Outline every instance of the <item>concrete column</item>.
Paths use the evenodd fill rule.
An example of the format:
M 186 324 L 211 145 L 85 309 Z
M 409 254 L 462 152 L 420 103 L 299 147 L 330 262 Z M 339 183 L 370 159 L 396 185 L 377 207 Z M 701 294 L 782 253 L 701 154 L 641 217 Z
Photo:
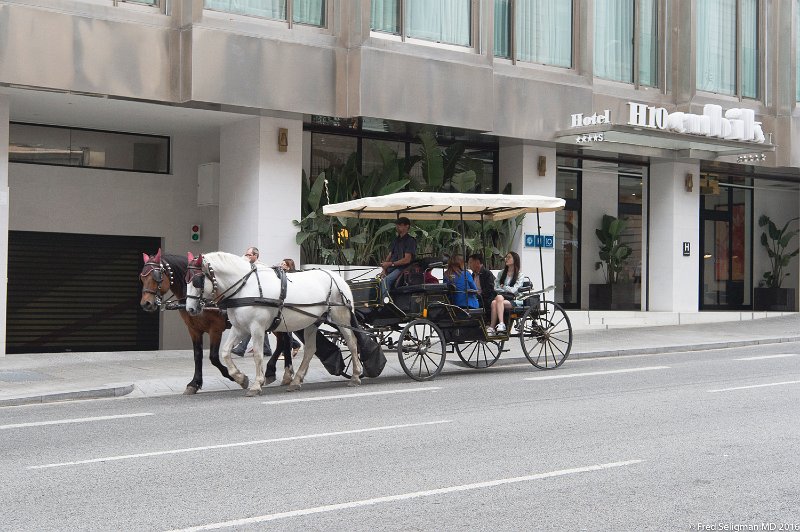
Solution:
M 699 255 L 700 251 L 699 239 L 699 163 L 653 162 L 650 167 L 650 196 L 649 280 L 649 311 L 698 312 Z M 691 193 L 685 190 L 685 178 L 687 173 L 692 173 L 694 185 Z M 683 256 L 683 242 L 690 242 L 691 256 Z
M 513 194 L 556 196 L 556 148 L 518 143 L 507 143 L 501 140 L 500 149 L 500 191 L 510 182 Z M 517 231 L 511 249 L 520 254 L 522 271 L 530 277 L 536 288 L 541 284 L 541 273 L 543 270 L 545 287 L 555 284 L 555 248 L 542 250 L 543 269 L 540 268 L 538 248 L 524 248 L 524 234 L 537 234 L 537 222 L 535 214 L 527 214 L 523 222 L 523 226 Z M 555 216 L 552 212 L 540 214 L 541 230 L 542 235 L 555 235 Z M 539 176 L 538 166 L 540 157 L 545 157 L 545 176 Z M 555 246 L 559 246 L 560 242 L 555 242 Z
M 299 248 L 295 242 L 296 229 L 291 221 L 301 217 L 302 123 L 301 119 L 262 117 L 247 119 L 221 128 L 220 149 L 220 198 L 219 249 L 241 255 L 248 246 L 254 245 L 260 249 L 262 263 L 274 264 L 287 257 L 299 262 Z M 278 151 L 279 128 L 287 128 L 288 147 L 286 152 Z
M 9 201 L 8 158 L 9 136 L 9 98 L 0 95 L 0 357 L 4 357 L 6 353 L 6 325 L 7 291 L 8 241 L 9 219 Z

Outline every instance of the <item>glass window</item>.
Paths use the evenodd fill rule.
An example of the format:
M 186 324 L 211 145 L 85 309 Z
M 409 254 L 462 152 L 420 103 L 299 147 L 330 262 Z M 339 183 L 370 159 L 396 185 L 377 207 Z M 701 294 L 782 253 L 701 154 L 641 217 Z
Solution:
M 10 162 L 99 168 L 156 173 L 169 173 L 169 138 L 165 137 L 120 133 L 104 131 L 76 129 L 15 123 L 10 125 L 10 134 L 9 157 Z
M 374 171 L 383 168 L 384 164 L 381 154 L 382 150 L 385 154 L 388 151 L 393 153 L 397 158 L 405 158 L 405 143 L 396 141 L 388 141 L 365 138 L 362 143 L 362 176 L 368 176 Z
M 634 21 L 634 0 L 595 0 L 594 53 L 594 73 L 596 77 L 626 82 L 633 82 L 633 53 L 634 39 L 633 35 Z
M 399 0 L 372 0 L 371 5 L 371 29 L 375 31 L 384 32 L 392 34 L 400 34 L 400 7 Z
M 326 4 L 325 0 L 294 0 L 292 7 L 292 18 L 294 23 L 305 24 L 320 27 L 326 27 L 326 18 L 325 16 Z
M 510 41 L 511 37 L 511 0 L 494 0 L 494 54 L 496 57 L 511 58 L 511 45 Z
M 515 8 L 516 56 L 518 60 L 564 67 L 572 67 L 572 2 L 563 0 L 529 0 L 516 3 Z
M 327 25 L 326 15 L 326 0 L 204 0 L 204 5 L 206 9 L 232 13 L 240 15 L 260 17 L 272 20 L 287 21 L 287 11 L 291 8 L 293 23 L 323 27 Z
M 580 171 L 570 171 L 559 168 L 556 180 L 556 195 L 567 200 L 566 208 L 555 213 L 556 218 L 555 239 L 556 244 L 555 255 L 556 264 L 555 271 L 555 297 L 556 301 L 568 308 L 578 308 L 580 304 L 580 256 L 579 251 L 580 229 Z M 565 161 L 559 159 L 559 167 Z
M 376 31 L 402 35 L 407 37 L 454 45 L 469 46 L 471 42 L 471 0 L 373 0 L 371 7 L 371 29 Z M 401 13 L 406 13 L 401 27 Z
M 635 81 L 642 85 L 649 86 L 657 86 L 658 42 L 657 9 L 655 0 L 596 0 L 595 6 L 594 49 L 594 73 L 596 77 L 631 83 Z M 634 48 L 639 50 L 639 67 L 634 66 Z M 638 16 L 640 28 L 639 35 L 633 35 Z M 638 68 L 638 80 L 634 80 L 635 68 Z
M 314 133 L 312 137 L 311 168 L 311 177 L 315 177 L 330 167 L 335 166 L 343 166 L 350 155 L 357 152 L 357 137 Z
M 697 0 L 697 52 L 696 62 L 698 90 L 731 95 L 740 94 L 745 97 L 754 98 L 758 97 L 758 0 Z M 737 88 L 737 68 L 741 69 L 741 88 Z M 741 8 L 741 19 L 737 25 L 737 8 Z

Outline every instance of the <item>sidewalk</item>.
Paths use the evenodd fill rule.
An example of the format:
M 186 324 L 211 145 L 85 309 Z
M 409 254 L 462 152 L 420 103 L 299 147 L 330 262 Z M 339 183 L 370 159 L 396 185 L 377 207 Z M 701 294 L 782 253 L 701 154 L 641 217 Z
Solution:
M 0 360 L 0 407 L 7 406 L 104 397 L 142 397 L 181 394 L 192 377 L 194 367 L 191 349 L 142 352 L 112 352 L 8 355 Z M 712 349 L 794 341 L 800 341 L 800 313 L 786 316 L 745 321 L 651 327 L 640 327 L 575 331 L 570 359 Z M 234 382 L 224 379 L 210 363 L 206 354 L 204 362 L 204 386 L 202 391 L 241 390 Z M 332 377 L 315 358 L 305 380 L 306 384 L 330 381 L 342 381 L 342 377 Z M 404 376 L 394 351 L 384 350 L 388 361 L 381 378 Z M 498 363 L 524 357 L 518 341 L 512 338 Z M 456 355 L 451 355 L 443 371 L 475 371 L 463 366 Z M 255 367 L 251 356 L 234 360 L 240 368 L 252 377 Z M 284 363 L 278 361 L 279 377 Z

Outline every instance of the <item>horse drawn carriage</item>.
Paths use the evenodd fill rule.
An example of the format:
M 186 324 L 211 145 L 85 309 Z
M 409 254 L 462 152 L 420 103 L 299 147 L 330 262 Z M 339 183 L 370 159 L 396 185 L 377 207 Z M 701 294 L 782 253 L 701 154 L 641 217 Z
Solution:
M 266 330 L 285 334 L 303 329 L 307 343 L 303 359 L 288 388 L 299 389 L 320 340 L 332 339 L 344 352 L 346 363 L 337 373 L 350 379 L 351 386 L 360 384 L 362 363 L 359 357 L 348 356 L 369 344 L 385 363 L 380 347 L 395 349 L 405 374 L 419 381 L 434 379 L 441 371 L 448 353 L 455 352 L 468 367 L 487 368 L 495 363 L 512 337 L 518 337 L 525 356 L 538 369 L 555 369 L 567 359 L 572 345 L 572 330 L 568 316 L 558 304 L 546 297 L 553 287 L 534 289 L 530 282 L 517 295 L 505 321 L 508 331 L 488 335 L 483 309 L 463 308 L 453 303 L 448 285 L 424 282 L 424 276 L 409 275 L 405 285 L 383 294 L 378 279 L 346 281 L 333 271 L 317 270 L 289 273 L 277 268 L 252 265 L 241 257 L 218 251 L 170 264 L 169 256 L 161 257 L 160 249 L 155 258 L 145 257 L 145 266 L 140 276 L 143 282 L 142 305 L 147 311 L 163 308 L 161 297 L 169 290 L 186 304 L 175 303 L 191 333 L 195 350 L 195 378 L 187 386 L 187 393 L 195 393 L 202 385 L 202 332 L 209 332 L 212 338 L 211 359 L 225 377 L 248 389 L 248 395 L 259 395 L 268 377 L 264 373 L 262 344 Z M 335 217 L 437 219 L 493 221 L 535 212 L 539 228 L 540 213 L 563 209 L 564 199 L 536 196 L 427 193 L 404 192 L 328 205 L 322 211 Z M 248 333 L 252 336 L 257 378 L 251 383 L 230 358 L 232 345 Z M 226 322 L 219 310 L 225 310 L 234 330 L 223 347 L 224 365 L 219 360 L 219 341 Z M 435 261 L 417 261 L 414 265 L 419 271 L 435 267 Z M 377 376 L 384 364 L 372 361 L 369 376 Z M 333 328 L 322 335 L 318 329 L 321 323 Z M 543 272 L 541 249 L 539 269 Z
M 424 277 L 420 271 L 442 265 L 434 261 L 422 259 L 411 264 L 402 286 L 390 290 L 388 294 L 382 294 L 379 279 L 349 281 L 359 325 L 388 349 L 396 349 L 401 366 L 406 374 L 414 380 L 423 381 L 435 378 L 442 371 L 448 352 L 455 352 L 466 365 L 476 369 L 489 367 L 499 359 L 506 343 L 514 337 L 518 338 L 526 358 L 538 369 L 553 369 L 561 365 L 569 355 L 572 343 L 572 331 L 569 319 L 562 307 L 546 297 L 553 287 L 544 288 L 544 278 L 542 273 L 542 289 L 534 289 L 529 279 L 515 299 L 517 303 L 508 312 L 506 331 L 491 335 L 487 332 L 484 308 L 464 308 L 453 304 L 453 287 L 445 284 L 424 282 Z M 329 216 L 395 219 L 402 216 L 414 220 L 471 220 L 488 221 L 505 219 L 528 213 L 536 213 L 538 223 L 540 213 L 563 209 L 564 201 L 558 198 L 538 196 L 428 193 L 405 192 L 376 197 L 364 198 L 323 207 L 323 213 Z M 345 375 L 349 375 L 351 359 L 346 358 Z M 540 270 L 542 266 L 541 248 L 539 248 Z

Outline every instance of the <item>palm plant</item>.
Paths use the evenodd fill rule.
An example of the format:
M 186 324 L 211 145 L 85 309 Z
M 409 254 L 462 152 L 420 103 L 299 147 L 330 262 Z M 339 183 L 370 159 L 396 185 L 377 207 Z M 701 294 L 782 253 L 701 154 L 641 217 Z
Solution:
M 799 230 L 790 230 L 789 225 L 800 218 L 791 218 L 780 230 L 776 225 L 767 215 L 761 215 L 758 222 L 759 226 L 768 228 L 761 236 L 760 242 L 767 250 L 770 261 L 771 270 L 762 274 L 767 288 L 780 288 L 784 279 L 791 274 L 784 271 L 793 257 L 797 256 L 800 250 L 796 249 L 790 253 L 785 250 L 797 234 Z
M 595 264 L 595 269 L 602 269 L 607 284 L 614 284 L 620 281 L 620 274 L 623 270 L 627 259 L 632 253 L 631 247 L 627 244 L 621 241 L 621 236 L 627 225 L 625 220 L 608 215 L 603 215 L 601 227 L 596 230 L 596 235 L 601 244 L 599 252 L 600 261 Z

